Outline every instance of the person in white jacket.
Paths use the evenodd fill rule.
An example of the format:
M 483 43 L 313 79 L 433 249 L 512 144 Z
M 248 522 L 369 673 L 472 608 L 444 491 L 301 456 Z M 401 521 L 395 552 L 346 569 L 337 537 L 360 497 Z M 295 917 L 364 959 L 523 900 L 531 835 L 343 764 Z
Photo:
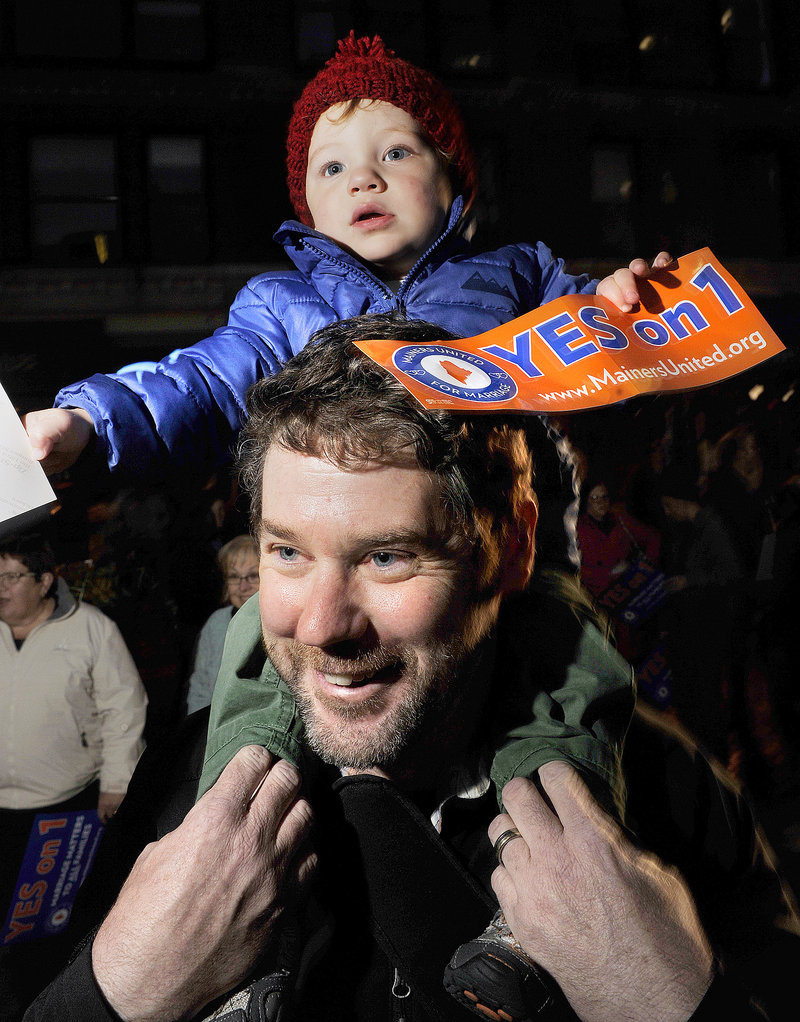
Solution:
M 76 603 L 64 581 L 55 577 L 52 553 L 44 541 L 31 537 L 0 543 L 0 701 L 4 709 L 0 737 L 0 808 L 44 810 L 80 794 L 94 782 L 99 781 L 97 809 L 102 821 L 107 822 L 121 802 L 142 749 L 147 698 L 135 664 L 116 625 L 94 606 Z
M 28 535 L 0 541 L 0 811 L 0 914 L 4 917 L 11 900 L 32 825 L 37 814 L 96 809 L 105 824 L 120 805 L 144 745 L 143 740 L 147 699 L 138 671 L 116 624 L 95 607 L 75 601 L 64 580 L 56 577 L 53 552 L 42 536 Z M 0 952 L 0 1019 L 17 1018 L 16 1005 L 36 990 L 35 980 L 46 964 L 35 946 Z

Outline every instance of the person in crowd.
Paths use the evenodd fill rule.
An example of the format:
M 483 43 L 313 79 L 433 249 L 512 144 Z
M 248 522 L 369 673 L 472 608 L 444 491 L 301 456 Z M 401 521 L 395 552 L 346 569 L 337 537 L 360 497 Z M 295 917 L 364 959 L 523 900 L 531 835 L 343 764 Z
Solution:
M 770 695 L 769 702 L 780 730 L 783 759 L 781 787 L 796 791 L 800 785 L 800 691 L 796 682 L 795 643 L 797 624 L 797 609 L 800 604 L 800 443 L 790 458 L 786 477 L 778 493 L 776 504 L 778 518 L 773 555 L 768 566 L 768 595 L 760 627 L 760 648 L 766 664 Z
M 728 599 L 733 614 L 729 688 L 731 701 L 731 712 L 741 744 L 742 768 L 752 789 L 764 788 L 769 769 L 750 721 L 749 692 L 751 671 L 760 657 L 757 649 L 760 620 L 766 611 L 770 592 L 769 577 L 774 560 L 776 519 L 775 482 L 763 456 L 757 430 L 750 421 L 742 421 L 723 435 L 716 445 L 716 468 L 709 476 L 706 500 L 720 518 L 733 545 L 742 569 L 742 578 Z M 772 741 L 781 744 L 780 734 L 765 722 L 760 727 L 761 731 L 772 730 Z
M 581 580 L 592 595 L 598 599 L 631 568 L 642 562 L 655 568 L 659 563 L 661 540 L 660 532 L 638 520 L 623 505 L 616 503 L 612 506 L 607 483 L 599 476 L 590 476 L 583 485 L 581 491 L 581 503 L 584 509 L 578 518 L 577 532 L 581 558 Z M 636 627 L 617 614 L 614 626 L 617 648 L 634 665 L 651 651 L 656 642 L 654 617 L 642 627 Z
M 748 423 L 740 423 L 721 438 L 717 445 L 718 468 L 709 476 L 707 501 L 723 520 L 747 576 L 752 579 L 756 577 L 764 540 L 774 529 L 771 488 L 765 475 L 765 467 L 756 430 Z
M 655 529 L 639 521 L 622 506 L 612 504 L 607 483 L 603 478 L 589 477 L 582 486 L 582 501 L 584 508 L 578 519 L 578 537 L 581 554 L 581 577 L 584 584 L 594 596 L 598 597 L 629 568 L 637 561 L 643 559 L 653 566 L 658 564 L 660 549 L 660 535 Z
M 187 712 L 191 713 L 210 704 L 214 687 L 221 662 L 226 632 L 233 615 L 258 589 L 259 573 L 259 554 L 257 545 L 250 535 L 241 535 L 229 540 L 218 552 L 218 562 L 223 580 L 223 606 L 213 612 L 204 625 L 198 637 L 188 688 L 187 701 Z
M 669 595 L 661 620 L 667 634 L 667 653 L 672 672 L 672 705 L 682 721 L 722 763 L 727 763 L 729 756 L 729 733 L 734 722 L 731 709 L 741 703 L 741 694 L 729 693 L 734 626 L 742 618 L 739 609 L 744 568 L 724 523 L 710 506 L 701 506 L 694 477 L 677 464 L 666 469 L 660 480 L 661 502 L 667 519 L 674 530 L 666 585 Z
M 546 668 L 555 635 L 550 621 L 531 612 L 526 592 L 534 561 L 535 507 L 531 468 L 543 432 L 536 417 L 483 415 L 467 417 L 423 410 L 395 380 L 347 343 L 353 333 L 342 327 L 307 348 L 280 374 L 254 387 L 240 453 L 261 553 L 260 597 L 249 600 L 232 619 L 214 705 L 222 685 L 246 714 L 228 719 L 227 763 L 215 784 L 195 803 L 198 775 L 221 746 L 207 747 L 208 710 L 189 716 L 176 740 L 143 761 L 78 910 L 88 938 L 66 968 L 30 1008 L 25 1020 L 209 1018 L 352 1020 L 462 1018 L 465 1006 L 485 1018 L 612 1020 L 788 1019 L 800 936 L 794 905 L 764 855 L 746 804 L 696 752 L 641 716 L 634 719 L 625 753 L 628 794 L 624 831 L 601 809 L 571 765 L 552 761 L 540 769 L 540 788 L 521 776 L 504 785 L 501 816 L 488 766 L 505 732 L 504 707 L 524 683 L 529 664 Z M 261 746 L 234 742 L 243 726 L 258 731 L 276 703 L 299 715 L 303 729 L 285 744 L 302 773 Z M 493 890 L 517 936 L 486 974 L 472 941 L 452 951 L 493 908 Z M 593 627 L 574 615 L 571 634 L 578 660 L 602 659 L 611 674 L 628 670 L 609 644 L 585 645 Z M 255 719 L 246 715 L 255 693 L 266 712 Z M 520 640 L 519 599 L 530 631 Z M 510 986 L 499 977 L 513 972 L 525 981 Z M 441 987 L 445 965 L 452 1001 Z
M 56 576 L 53 551 L 43 535 L 23 535 L 0 541 L 0 694 L 2 739 L 0 743 L 0 836 L 2 871 L 0 886 L 0 913 L 4 919 L 16 888 L 17 876 L 36 814 L 96 808 L 102 823 L 107 823 L 118 809 L 142 749 L 147 699 L 138 673 L 116 625 L 96 608 L 75 601 L 65 583 Z M 24 996 L 35 988 L 42 951 L 23 947 L 0 953 L 0 1011 L 16 1017 Z

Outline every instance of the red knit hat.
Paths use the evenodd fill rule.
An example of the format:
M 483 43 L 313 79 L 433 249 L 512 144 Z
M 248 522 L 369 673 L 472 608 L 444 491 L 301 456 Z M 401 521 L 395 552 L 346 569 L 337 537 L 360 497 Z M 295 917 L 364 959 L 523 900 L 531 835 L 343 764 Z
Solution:
M 359 98 L 385 101 L 407 112 L 419 125 L 434 145 L 447 154 L 449 162 L 458 175 L 467 208 L 474 201 L 477 185 L 476 163 L 461 116 L 450 93 L 429 73 L 398 57 L 386 47 L 379 36 L 356 39 L 352 30 L 348 38 L 339 41 L 337 52 L 305 87 L 294 106 L 287 133 L 287 164 L 289 197 L 300 222 L 310 225 L 312 221 L 305 195 L 308 150 L 313 130 L 321 114 L 335 104 Z

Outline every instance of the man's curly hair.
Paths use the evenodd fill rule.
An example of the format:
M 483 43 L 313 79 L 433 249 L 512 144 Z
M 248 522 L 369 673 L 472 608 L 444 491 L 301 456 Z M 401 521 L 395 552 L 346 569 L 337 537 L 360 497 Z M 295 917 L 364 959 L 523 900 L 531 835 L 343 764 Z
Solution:
M 479 542 L 490 561 L 504 546 L 504 536 L 517 520 L 521 502 L 530 498 L 536 445 L 550 442 L 539 420 L 529 415 L 465 414 L 423 409 L 397 380 L 352 344 L 357 339 L 390 339 L 410 344 L 438 340 L 456 340 L 452 334 L 430 323 L 408 320 L 395 314 L 369 315 L 334 323 L 317 332 L 306 347 L 273 376 L 259 381 L 247 391 L 247 421 L 239 437 L 238 460 L 242 484 L 250 499 L 252 530 L 258 536 L 261 518 L 263 464 L 269 448 L 276 443 L 292 451 L 325 459 L 345 470 L 356 470 L 368 463 L 415 466 L 432 473 L 441 483 L 443 510 L 452 529 L 473 546 Z M 491 563 L 485 565 L 487 577 L 493 575 Z

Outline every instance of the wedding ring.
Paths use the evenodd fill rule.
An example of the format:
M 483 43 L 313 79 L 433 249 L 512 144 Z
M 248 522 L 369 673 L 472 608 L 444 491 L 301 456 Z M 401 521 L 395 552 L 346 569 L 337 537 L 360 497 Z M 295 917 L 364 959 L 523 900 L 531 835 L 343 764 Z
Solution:
M 521 834 L 516 828 L 512 828 L 503 832 L 494 843 L 493 847 L 498 863 L 503 866 L 502 854 L 507 844 L 516 838 L 521 838 Z

